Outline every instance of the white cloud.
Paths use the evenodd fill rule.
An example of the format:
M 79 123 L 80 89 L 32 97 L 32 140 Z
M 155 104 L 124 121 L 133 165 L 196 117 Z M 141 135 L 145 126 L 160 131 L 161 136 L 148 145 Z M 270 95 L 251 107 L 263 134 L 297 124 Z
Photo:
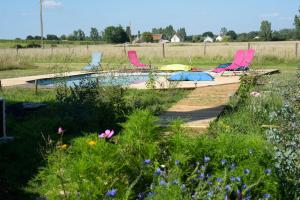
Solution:
M 263 18 L 269 18 L 278 17 L 280 14 L 277 12 L 272 12 L 274 13 L 269 13 L 261 14 L 260 17 Z
M 49 9 L 59 8 L 63 6 L 62 2 L 57 1 L 55 0 L 44 0 L 43 3 L 44 8 L 51 8 Z

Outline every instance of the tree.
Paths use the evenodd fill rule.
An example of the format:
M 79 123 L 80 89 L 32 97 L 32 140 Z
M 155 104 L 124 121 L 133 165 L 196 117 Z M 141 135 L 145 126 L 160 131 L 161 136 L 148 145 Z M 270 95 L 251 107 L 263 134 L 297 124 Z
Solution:
M 212 32 L 208 31 L 209 32 L 204 32 L 202 35 L 202 37 L 207 37 L 208 36 L 212 38 L 214 37 L 214 34 Z
M 153 34 L 163 34 L 164 31 L 163 28 L 153 28 L 152 31 Z
M 99 32 L 98 32 L 97 28 L 92 27 L 90 32 L 90 36 L 91 40 L 96 41 L 100 40 Z
M 85 38 L 85 34 L 80 28 L 77 32 L 78 34 L 77 39 L 83 41 Z
M 26 40 L 33 40 L 35 38 L 31 35 L 28 35 L 26 38 Z
M 67 40 L 67 36 L 63 34 L 63 35 L 60 36 L 60 39 L 63 40 Z
M 142 35 L 142 40 L 145 42 L 153 42 L 153 40 L 152 33 L 148 32 L 144 32 Z
M 59 40 L 59 39 L 56 35 L 48 34 L 47 33 L 46 39 L 49 40 Z
M 132 40 L 131 28 L 132 27 L 128 26 L 126 28 L 126 33 L 129 39 L 129 40 L 131 44 Z
M 270 41 L 272 38 L 272 36 L 271 23 L 268 21 L 265 20 L 261 22 L 260 31 L 260 37 L 263 39 L 261 40 Z
M 173 27 L 174 26 L 170 25 L 168 26 L 163 30 L 163 34 L 165 35 L 168 40 L 172 40 L 171 39 L 176 32 Z
M 110 26 L 106 28 L 105 27 L 104 34 L 104 40 L 109 43 L 124 43 L 129 41 L 128 35 L 126 33 L 122 26 L 116 26 L 118 27 Z
M 222 27 L 220 31 L 220 36 L 224 36 L 227 35 L 227 31 L 228 33 L 227 28 L 223 27 Z
M 295 37 L 296 39 L 300 39 L 300 6 L 299 9 L 299 15 L 295 15 L 294 21 L 295 29 Z
M 237 36 L 237 40 L 241 42 L 245 42 L 248 41 L 248 34 L 246 33 L 241 33 Z
M 177 34 L 184 40 L 186 40 L 187 35 L 185 29 L 186 28 L 181 28 L 177 30 Z
M 231 40 L 236 40 L 237 39 L 237 35 L 233 30 L 229 30 L 226 34 L 226 36 L 229 36 Z

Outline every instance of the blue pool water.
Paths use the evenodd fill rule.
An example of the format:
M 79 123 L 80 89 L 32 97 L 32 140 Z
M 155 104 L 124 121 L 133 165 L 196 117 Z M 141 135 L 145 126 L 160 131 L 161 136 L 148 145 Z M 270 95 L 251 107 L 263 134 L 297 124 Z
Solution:
M 105 85 L 103 86 L 112 85 L 116 85 L 127 86 L 132 84 L 139 83 L 147 81 L 149 77 L 149 73 L 103 73 L 101 74 L 93 74 L 81 75 L 71 76 L 63 78 L 58 78 L 42 79 L 38 80 L 38 85 L 49 87 L 52 87 L 60 83 L 66 83 L 68 87 L 69 86 L 79 85 L 80 81 L 84 80 L 88 80 L 95 81 L 98 79 L 100 85 Z M 158 76 L 165 76 L 167 77 L 171 74 L 167 73 L 159 73 L 155 75 Z

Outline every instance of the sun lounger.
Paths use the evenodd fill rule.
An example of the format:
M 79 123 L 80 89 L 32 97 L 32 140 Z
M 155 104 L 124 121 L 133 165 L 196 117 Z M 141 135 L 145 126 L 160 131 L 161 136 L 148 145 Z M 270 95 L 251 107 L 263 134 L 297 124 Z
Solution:
M 149 69 L 149 66 L 140 62 L 137 56 L 137 55 L 136 51 L 132 50 L 130 51 L 128 51 L 128 58 L 132 66 L 133 64 L 133 66 L 138 68 L 141 69 Z

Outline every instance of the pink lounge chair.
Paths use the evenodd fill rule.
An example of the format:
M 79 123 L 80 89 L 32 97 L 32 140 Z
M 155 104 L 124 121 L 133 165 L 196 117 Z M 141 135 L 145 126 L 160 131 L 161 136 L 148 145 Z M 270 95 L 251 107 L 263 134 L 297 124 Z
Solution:
M 244 59 L 245 55 L 245 51 L 243 50 L 240 50 L 236 51 L 233 62 L 232 63 L 232 64 L 225 68 L 217 68 L 213 70 L 213 72 L 218 73 L 226 71 L 228 69 L 234 69 L 240 67 Z
M 254 58 L 255 52 L 255 50 L 253 49 L 248 49 L 250 50 L 245 50 L 244 53 L 243 60 L 237 65 L 231 65 L 224 69 L 227 71 L 234 71 L 240 68 L 243 72 L 247 67 L 249 67 Z
M 128 56 L 130 63 L 134 66 L 138 68 L 144 69 L 148 69 L 149 67 L 149 66 L 140 62 L 137 56 L 137 55 L 136 51 L 132 50 L 133 51 L 128 51 Z

